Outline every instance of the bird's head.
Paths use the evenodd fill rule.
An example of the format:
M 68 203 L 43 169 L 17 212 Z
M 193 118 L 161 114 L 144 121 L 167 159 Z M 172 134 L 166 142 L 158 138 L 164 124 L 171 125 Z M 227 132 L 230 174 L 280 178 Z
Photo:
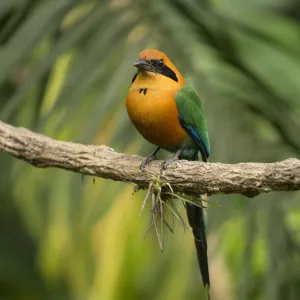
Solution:
M 162 52 L 158 50 L 154 49 L 149 49 L 142 51 L 139 55 L 137 60 L 132 64 L 136 67 L 137 67 L 139 72 L 151 72 L 156 74 L 160 74 L 169 78 L 177 82 L 181 76 L 178 70 L 177 69 L 167 56 Z

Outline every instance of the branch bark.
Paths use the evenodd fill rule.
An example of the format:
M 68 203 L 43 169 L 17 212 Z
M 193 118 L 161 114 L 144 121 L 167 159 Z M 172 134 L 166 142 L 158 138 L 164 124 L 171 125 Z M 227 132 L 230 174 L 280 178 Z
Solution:
M 119 153 L 106 146 L 83 145 L 78 143 L 58 141 L 30 131 L 24 128 L 17 128 L 0 121 L 0 152 L 6 152 L 35 166 L 41 168 L 51 167 L 64 169 L 87 175 L 95 176 L 119 181 L 136 183 L 141 188 L 148 186 L 153 174 L 159 174 L 160 162 L 155 160 L 148 168 L 146 172 L 141 172 L 139 168 L 142 158 L 137 156 L 131 156 Z M 288 159 L 283 161 L 274 163 L 247 163 L 231 164 L 178 161 L 171 164 L 161 177 L 162 181 L 169 182 L 174 190 L 181 190 L 209 195 L 219 193 L 238 193 L 250 197 L 263 193 L 273 191 L 293 191 L 300 190 L 300 159 Z

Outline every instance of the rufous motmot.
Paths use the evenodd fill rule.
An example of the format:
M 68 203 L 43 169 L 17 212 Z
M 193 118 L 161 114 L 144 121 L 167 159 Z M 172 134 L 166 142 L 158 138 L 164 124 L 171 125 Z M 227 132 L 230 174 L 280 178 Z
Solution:
M 126 101 L 126 105 L 129 117 L 142 136 L 149 142 L 157 146 L 154 152 L 142 162 L 141 169 L 144 170 L 147 164 L 155 159 L 157 153 L 161 148 L 174 153 L 173 157 L 163 162 L 162 169 L 166 168 L 168 164 L 178 159 L 182 159 L 195 161 L 198 160 L 198 152 L 200 152 L 203 161 L 206 162 L 210 153 L 210 146 L 206 122 L 204 116 L 202 104 L 199 96 L 191 84 L 187 83 L 184 78 L 175 66 L 165 54 L 160 51 L 153 49 L 141 51 L 134 65 L 137 69 L 132 80 L 132 84 L 129 90 Z M 207 248 L 203 208 L 192 204 L 187 203 L 186 206 L 188 219 L 194 235 L 198 259 L 203 282 L 209 296 L 209 290 L 210 282 L 208 265 Z

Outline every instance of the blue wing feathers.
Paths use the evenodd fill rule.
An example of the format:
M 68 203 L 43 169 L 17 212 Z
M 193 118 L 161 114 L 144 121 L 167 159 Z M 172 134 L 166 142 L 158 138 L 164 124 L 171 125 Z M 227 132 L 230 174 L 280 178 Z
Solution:
M 209 157 L 209 152 L 205 144 L 201 139 L 195 129 L 191 126 L 185 123 L 185 122 L 181 115 L 180 118 L 180 123 L 181 125 L 194 140 L 197 144 L 200 150 L 202 156 L 202 160 L 205 162 L 206 162 L 208 157 Z

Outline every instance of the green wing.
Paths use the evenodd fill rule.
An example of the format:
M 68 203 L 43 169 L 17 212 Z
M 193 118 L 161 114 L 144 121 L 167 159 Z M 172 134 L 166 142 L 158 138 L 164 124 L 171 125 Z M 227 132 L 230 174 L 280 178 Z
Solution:
M 180 122 L 182 126 L 187 132 L 197 145 L 201 153 L 203 161 L 207 161 L 210 153 L 210 146 L 207 128 L 202 105 L 201 101 L 199 96 L 193 87 L 189 84 L 185 84 L 179 91 L 176 96 L 176 102 L 180 117 Z

